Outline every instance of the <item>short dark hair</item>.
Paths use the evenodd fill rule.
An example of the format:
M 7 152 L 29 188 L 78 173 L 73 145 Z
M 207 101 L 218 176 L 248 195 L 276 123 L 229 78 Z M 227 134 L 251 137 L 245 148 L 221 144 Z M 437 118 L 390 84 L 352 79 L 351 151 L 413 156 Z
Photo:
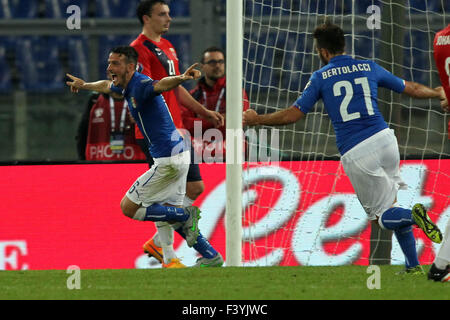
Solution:
M 336 54 L 343 53 L 345 49 L 345 39 L 343 30 L 337 25 L 333 24 L 329 21 L 325 21 L 325 23 L 321 24 L 314 31 L 313 36 L 317 42 L 317 46 L 320 50 L 320 48 L 326 49 L 332 54 Z
M 222 53 L 225 58 L 225 54 L 224 50 L 219 47 L 215 46 L 211 46 L 204 50 L 201 57 L 201 63 L 204 63 L 204 57 L 206 53 L 211 52 L 218 52 Z
M 155 4 L 160 3 L 165 5 L 169 5 L 168 4 L 165 0 L 144 0 L 139 3 L 136 10 L 136 14 L 138 18 L 142 25 L 144 24 L 143 17 L 145 15 L 151 15 L 153 7 Z
M 138 61 L 138 54 L 136 50 L 133 47 L 129 46 L 119 46 L 114 48 L 109 52 L 118 54 L 126 56 L 125 57 L 127 65 L 129 63 L 131 63 L 137 65 Z

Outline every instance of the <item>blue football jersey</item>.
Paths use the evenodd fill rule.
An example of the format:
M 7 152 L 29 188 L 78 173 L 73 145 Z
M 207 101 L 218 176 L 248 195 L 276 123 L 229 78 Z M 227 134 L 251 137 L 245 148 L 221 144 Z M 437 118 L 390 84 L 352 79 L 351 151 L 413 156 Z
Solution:
M 313 73 L 302 94 L 294 104 L 298 108 L 305 114 L 310 111 L 318 100 L 322 99 L 326 110 L 332 122 L 336 136 L 336 142 L 339 151 L 342 155 L 359 143 L 380 131 L 388 127 L 379 110 L 377 102 L 378 87 L 384 87 L 399 93 L 403 92 L 405 88 L 405 81 L 395 76 L 374 62 L 367 60 L 357 60 L 347 55 L 339 55 L 331 59 L 327 65 Z
M 184 141 L 174 124 L 167 105 L 162 95 L 154 92 L 154 85 L 157 81 L 153 80 L 145 75 L 135 72 L 133 76 L 125 89 L 111 85 L 111 91 L 121 94 L 127 99 L 129 110 L 136 122 L 141 132 L 148 143 L 150 152 L 153 158 L 169 157 L 179 153 L 185 151 Z

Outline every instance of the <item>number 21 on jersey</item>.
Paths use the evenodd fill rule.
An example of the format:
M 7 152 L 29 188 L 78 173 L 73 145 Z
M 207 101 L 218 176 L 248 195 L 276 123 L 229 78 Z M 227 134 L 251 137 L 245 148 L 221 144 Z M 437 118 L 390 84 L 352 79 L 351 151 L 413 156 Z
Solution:
M 336 98 L 344 94 L 344 97 L 341 103 L 340 108 L 340 112 L 343 122 L 345 122 L 356 119 L 360 118 L 361 116 L 360 112 L 348 113 L 348 107 L 353 97 L 354 90 L 352 82 L 347 80 L 343 80 L 335 83 L 333 87 L 333 93 Z M 364 99 L 366 108 L 369 115 L 373 115 L 374 113 L 371 98 L 370 88 L 367 77 L 363 77 L 359 78 L 354 78 L 354 85 L 361 85 L 363 90 L 364 95 Z M 342 89 L 345 89 L 343 94 Z

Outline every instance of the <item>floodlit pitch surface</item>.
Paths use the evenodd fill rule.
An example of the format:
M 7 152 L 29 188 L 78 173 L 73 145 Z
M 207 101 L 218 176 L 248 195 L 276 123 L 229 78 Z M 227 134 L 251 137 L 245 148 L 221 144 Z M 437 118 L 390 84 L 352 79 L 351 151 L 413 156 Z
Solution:
M 76 275 L 62 270 L 34 271 L 0 271 L 0 299 L 31 299 L 35 300 L 48 299 L 65 300 L 102 299 L 189 300 L 291 300 L 318 299 L 322 300 L 335 299 L 381 300 L 391 299 L 410 300 L 420 299 L 449 300 L 449 283 L 438 283 L 427 280 L 426 275 L 395 275 L 398 271 L 402 270 L 402 266 L 380 266 L 378 274 L 365 266 L 311 267 L 231 267 L 203 269 L 158 269 L 80 270 L 78 281 L 80 289 L 69 289 L 77 284 L 76 279 L 70 277 Z M 424 266 L 424 270 L 428 272 L 429 266 Z

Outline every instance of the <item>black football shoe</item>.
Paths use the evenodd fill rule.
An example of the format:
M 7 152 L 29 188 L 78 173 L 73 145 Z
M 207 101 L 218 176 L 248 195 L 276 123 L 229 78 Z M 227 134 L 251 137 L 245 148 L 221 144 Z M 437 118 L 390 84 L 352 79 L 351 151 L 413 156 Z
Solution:
M 429 280 L 433 280 L 437 282 L 450 282 L 450 265 L 447 265 L 446 269 L 442 270 L 437 268 L 434 263 L 433 263 L 428 273 L 428 278 Z

